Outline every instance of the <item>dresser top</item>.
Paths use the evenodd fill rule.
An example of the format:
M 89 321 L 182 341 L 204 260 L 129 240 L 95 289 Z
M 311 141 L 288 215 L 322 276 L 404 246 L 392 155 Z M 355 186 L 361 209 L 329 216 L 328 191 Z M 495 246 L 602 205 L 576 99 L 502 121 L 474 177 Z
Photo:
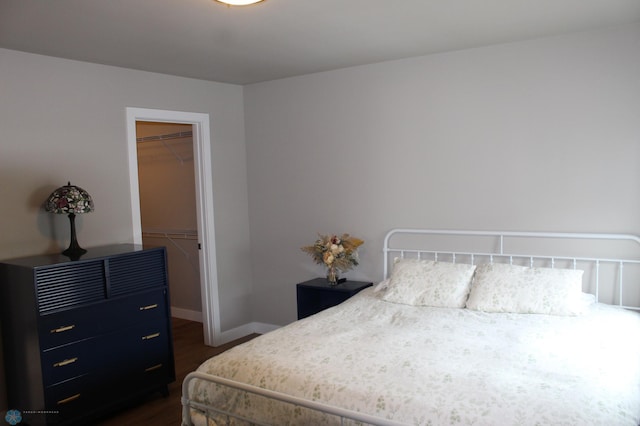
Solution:
M 5 264 L 28 267 L 36 267 L 66 263 L 74 263 L 92 260 L 96 259 L 139 251 L 147 249 L 152 249 L 152 247 L 145 248 L 141 245 L 131 244 L 117 244 L 113 245 L 109 245 L 87 248 L 87 252 L 77 259 L 73 259 L 60 253 L 54 253 L 37 255 L 10 259 L 1 260 L 0 263 Z

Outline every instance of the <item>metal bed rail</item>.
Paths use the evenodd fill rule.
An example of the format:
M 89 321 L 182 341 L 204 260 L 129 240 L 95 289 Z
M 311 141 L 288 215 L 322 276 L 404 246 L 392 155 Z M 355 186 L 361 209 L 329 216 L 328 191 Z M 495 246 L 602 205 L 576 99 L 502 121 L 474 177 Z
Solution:
M 191 408 L 195 409 L 205 413 L 207 426 L 210 418 L 207 413 L 212 412 L 223 415 L 227 419 L 232 418 L 258 425 L 269 425 L 269 423 L 262 423 L 253 419 L 248 419 L 233 413 L 190 400 L 184 395 L 189 395 L 189 385 L 192 380 L 196 379 L 218 384 L 297 406 L 306 408 L 338 417 L 341 425 L 346 420 L 351 420 L 365 424 L 379 426 L 406 426 L 405 424 L 355 411 L 350 410 L 270 390 L 220 377 L 198 372 L 191 372 L 184 378 L 182 386 L 182 396 L 181 400 L 183 413 L 183 426 L 192 426 Z

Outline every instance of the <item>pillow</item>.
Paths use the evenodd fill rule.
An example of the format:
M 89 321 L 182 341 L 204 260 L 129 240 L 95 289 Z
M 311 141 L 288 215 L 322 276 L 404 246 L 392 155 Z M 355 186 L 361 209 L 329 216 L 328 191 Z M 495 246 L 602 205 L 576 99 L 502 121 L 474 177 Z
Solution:
M 594 294 L 586 293 L 581 293 L 580 300 L 580 304 L 583 308 L 585 310 L 589 308 L 592 305 L 596 303 L 596 298 Z
M 396 259 L 392 273 L 382 299 L 386 301 L 417 306 L 425 306 L 463 308 L 467 299 L 475 266 L 466 264 L 459 264 L 413 259 Z
M 385 290 L 388 288 L 389 280 L 390 279 L 385 279 L 376 285 L 373 291 L 375 293 L 377 293 Z
M 549 314 L 560 315 L 575 315 L 583 313 L 585 304 L 581 303 L 583 270 L 551 268 L 532 268 L 514 265 L 502 264 L 482 264 L 477 267 L 469 298 L 466 305 L 468 309 L 489 312 L 503 312 Z
M 591 308 L 591 306 L 597 303 L 595 295 L 588 293 L 583 292 L 580 296 L 578 304 L 578 309 L 576 309 L 576 315 L 581 314 L 587 313 Z

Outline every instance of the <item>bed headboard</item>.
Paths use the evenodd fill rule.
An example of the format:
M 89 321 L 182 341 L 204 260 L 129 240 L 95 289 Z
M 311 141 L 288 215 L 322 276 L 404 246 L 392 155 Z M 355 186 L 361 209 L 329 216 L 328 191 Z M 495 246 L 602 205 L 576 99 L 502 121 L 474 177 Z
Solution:
M 384 240 L 384 278 L 388 277 L 395 258 L 410 257 L 431 260 L 473 264 L 490 263 L 506 263 L 527 266 L 580 269 L 584 271 L 583 291 L 594 294 L 597 301 L 640 311 L 640 237 L 634 235 L 618 234 L 555 233 L 539 232 L 479 231 L 415 229 L 398 228 L 388 232 Z

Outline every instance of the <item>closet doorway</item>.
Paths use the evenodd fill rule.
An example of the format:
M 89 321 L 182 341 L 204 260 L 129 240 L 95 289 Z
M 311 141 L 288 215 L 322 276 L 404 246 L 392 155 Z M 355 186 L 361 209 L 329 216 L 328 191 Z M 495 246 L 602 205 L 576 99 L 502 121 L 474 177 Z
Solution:
M 195 181 L 192 126 L 188 124 L 136 121 L 136 132 L 142 240 L 144 247 L 165 246 L 167 251 L 172 316 L 202 323 L 198 249 L 198 236 L 195 191 Z
M 217 344 L 216 339 L 220 334 L 219 308 L 213 213 L 209 119 L 207 114 L 134 108 L 127 108 L 127 124 L 133 235 L 134 243 L 154 246 L 163 245 L 167 247 L 170 279 L 172 312 L 174 316 L 201 321 L 203 325 L 204 343 L 213 347 Z

